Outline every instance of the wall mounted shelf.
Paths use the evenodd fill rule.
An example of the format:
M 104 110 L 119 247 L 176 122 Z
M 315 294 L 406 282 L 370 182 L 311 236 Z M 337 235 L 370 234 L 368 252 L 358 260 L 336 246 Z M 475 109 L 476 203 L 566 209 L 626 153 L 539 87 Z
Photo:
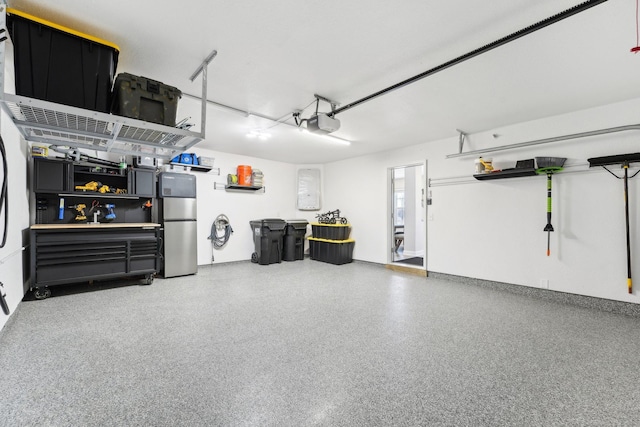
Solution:
M 77 191 L 79 192 L 58 193 L 57 195 L 60 197 L 92 198 L 109 199 L 123 199 L 134 200 L 144 198 L 149 198 L 149 196 L 142 196 L 123 194 L 115 194 L 94 192 L 86 191 L 88 192 L 83 192 Z
M 182 163 L 172 162 L 168 164 L 172 166 L 188 167 L 191 171 L 200 172 L 209 172 L 213 171 L 215 175 L 220 175 L 220 169 L 209 166 L 199 165 L 191 165 Z
M 264 190 L 264 187 L 251 186 L 231 185 L 226 185 L 225 188 L 227 191 L 231 190 L 247 192 L 253 192 L 261 190 Z
M 478 174 L 474 174 L 473 177 L 478 180 L 483 180 L 500 179 L 520 177 L 531 176 L 536 176 L 536 168 L 513 168 L 515 169 L 510 169 L 494 172 Z
M 252 193 L 265 193 L 265 187 L 252 186 L 230 185 L 222 184 L 224 183 L 214 182 L 214 190 L 224 190 L 228 192 Z

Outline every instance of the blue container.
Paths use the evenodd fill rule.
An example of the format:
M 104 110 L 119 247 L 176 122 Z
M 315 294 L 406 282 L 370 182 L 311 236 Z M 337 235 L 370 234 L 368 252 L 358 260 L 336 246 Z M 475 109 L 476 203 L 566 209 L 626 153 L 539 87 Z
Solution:
M 178 163 L 186 165 L 199 165 L 197 157 L 194 153 L 183 153 L 179 155 L 174 157 L 171 162 L 174 163 Z

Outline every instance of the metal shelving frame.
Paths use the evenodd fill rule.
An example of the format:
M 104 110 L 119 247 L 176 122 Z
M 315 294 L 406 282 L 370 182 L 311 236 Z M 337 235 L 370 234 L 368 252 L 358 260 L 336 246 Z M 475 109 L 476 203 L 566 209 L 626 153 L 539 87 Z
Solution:
M 12 94 L 5 93 L 5 43 L 9 40 L 6 28 L 6 4 L 0 4 L 0 36 L 8 37 L 6 41 L 0 41 L 0 106 L 8 115 L 27 141 L 80 148 L 136 156 L 140 155 L 149 156 L 164 160 L 169 160 L 203 140 L 205 136 L 206 113 L 207 75 L 208 64 L 215 56 L 215 51 L 201 64 L 192 79 L 202 72 L 202 90 L 201 129 L 198 133 L 182 129 L 109 114 Z

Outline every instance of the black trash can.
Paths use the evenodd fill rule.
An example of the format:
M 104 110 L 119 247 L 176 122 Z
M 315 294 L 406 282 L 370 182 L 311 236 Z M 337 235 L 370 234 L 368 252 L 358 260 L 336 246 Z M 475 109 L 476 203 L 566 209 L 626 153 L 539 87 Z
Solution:
M 307 229 L 308 221 L 304 220 L 286 220 L 286 224 L 284 236 L 283 249 L 283 260 L 287 261 L 304 260 L 304 239 Z
M 281 262 L 283 254 L 283 239 L 286 223 L 283 219 L 263 219 L 250 221 L 252 229 L 255 247 L 255 251 L 251 258 L 252 262 L 262 265 L 266 265 Z

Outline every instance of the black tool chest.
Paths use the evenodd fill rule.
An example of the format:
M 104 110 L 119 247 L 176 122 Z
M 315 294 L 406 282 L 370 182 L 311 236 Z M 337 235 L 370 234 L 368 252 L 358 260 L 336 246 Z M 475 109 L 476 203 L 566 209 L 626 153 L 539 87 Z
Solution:
M 48 287 L 73 283 L 138 277 L 150 284 L 159 269 L 159 224 L 151 223 L 152 215 L 151 209 L 155 201 L 155 171 L 150 170 L 126 168 L 122 169 L 84 162 L 76 162 L 58 159 L 34 158 L 33 177 L 33 188 L 36 205 L 35 224 L 30 227 L 31 288 L 38 299 L 46 298 L 52 293 Z M 102 210 L 100 215 L 94 215 L 95 207 Z M 115 218 L 107 218 L 106 212 L 114 214 Z M 84 206 L 83 210 L 75 209 L 80 205 Z M 94 190 L 102 188 L 103 192 Z
M 144 276 L 148 282 L 157 271 L 158 244 L 157 227 L 138 224 L 82 226 L 74 225 L 43 225 L 31 226 L 31 254 L 32 264 L 31 269 L 32 287 L 38 290 L 36 296 L 40 296 L 44 287 L 101 279 L 109 279 L 130 276 Z

